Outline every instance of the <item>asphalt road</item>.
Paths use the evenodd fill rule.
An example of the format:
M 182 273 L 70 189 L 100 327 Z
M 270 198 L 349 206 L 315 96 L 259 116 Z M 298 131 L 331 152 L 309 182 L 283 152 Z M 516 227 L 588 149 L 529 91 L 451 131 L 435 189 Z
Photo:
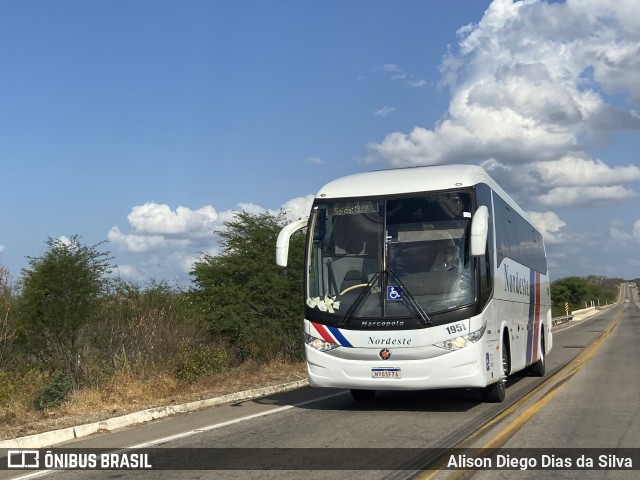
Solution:
M 542 379 L 526 376 L 510 378 L 507 389 L 507 400 L 502 404 L 482 404 L 478 392 L 467 390 L 404 392 L 380 392 L 372 402 L 356 403 L 346 391 L 307 388 L 231 405 L 227 405 L 65 444 L 65 448 L 112 448 L 135 447 L 171 449 L 163 451 L 152 450 L 150 464 L 168 461 L 177 470 L 123 471 L 118 470 L 45 472 L 48 479 L 176 478 L 187 479 L 226 478 L 395 478 L 597 478 L 636 478 L 639 471 L 585 469 L 470 471 L 420 471 L 423 466 L 437 457 L 441 449 L 475 447 L 546 449 L 546 453 L 561 455 L 564 449 L 640 448 L 640 312 L 636 289 L 624 284 L 622 302 L 604 309 L 597 316 L 554 333 L 554 348 L 547 358 L 547 375 Z M 197 470 L 202 461 L 227 461 L 233 470 Z M 0 472 L 0 478 L 18 478 L 14 472 Z M 339 470 L 355 466 L 366 470 Z M 295 456 L 289 449 L 300 449 Z

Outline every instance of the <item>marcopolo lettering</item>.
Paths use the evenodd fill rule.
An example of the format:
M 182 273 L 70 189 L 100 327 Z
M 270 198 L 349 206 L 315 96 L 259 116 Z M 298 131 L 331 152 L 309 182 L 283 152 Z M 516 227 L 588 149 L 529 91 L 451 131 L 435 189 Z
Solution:
M 511 293 L 515 293 L 521 295 L 530 296 L 530 283 L 529 279 L 519 276 L 519 272 L 516 272 L 516 274 L 510 274 L 509 270 L 507 265 L 505 265 L 505 290 Z
M 411 345 L 412 339 L 408 338 L 400 338 L 384 337 L 368 336 L 368 344 L 377 346 L 381 345 L 388 346 L 407 346 Z
M 405 322 L 400 320 L 386 321 L 375 321 L 363 320 L 361 323 L 361 327 L 364 328 L 395 328 L 404 327 Z

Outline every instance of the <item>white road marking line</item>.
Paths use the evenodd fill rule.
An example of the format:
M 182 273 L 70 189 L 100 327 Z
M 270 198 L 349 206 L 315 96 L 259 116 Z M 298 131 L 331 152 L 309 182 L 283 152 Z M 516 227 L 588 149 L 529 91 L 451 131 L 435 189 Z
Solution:
M 220 423 L 173 435 L 159 439 L 135 445 L 127 448 L 145 448 L 174 440 L 191 436 L 216 429 L 250 420 L 285 411 L 289 409 L 301 407 L 310 404 L 329 399 L 346 394 L 346 391 L 333 394 L 291 405 L 288 405 L 264 412 L 254 414 Z
M 348 392 L 343 391 L 291 405 L 288 405 L 271 410 L 254 414 L 228 421 L 169 436 L 128 447 L 122 447 L 114 449 L 108 448 L 104 449 L 113 452 L 119 452 L 126 449 L 145 448 L 174 440 L 191 436 L 216 429 L 250 420 L 285 411 L 289 409 L 301 407 L 314 403 L 344 395 Z M 61 472 L 64 470 L 44 470 L 17 477 L 11 480 L 22 480 L 39 478 L 54 473 Z

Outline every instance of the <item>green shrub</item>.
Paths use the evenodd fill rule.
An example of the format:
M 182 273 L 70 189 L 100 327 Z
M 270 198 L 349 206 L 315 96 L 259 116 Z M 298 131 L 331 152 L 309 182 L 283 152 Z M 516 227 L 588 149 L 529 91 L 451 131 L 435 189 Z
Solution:
M 209 346 L 203 345 L 195 347 L 187 343 L 183 343 L 180 348 L 177 357 L 174 372 L 176 378 L 191 383 L 195 382 L 204 375 L 224 372 L 227 364 L 227 356 L 225 350 L 215 349 Z
M 14 379 L 6 372 L 0 369 L 0 405 L 8 403 L 12 398 L 14 394 L 15 390 L 15 386 Z
M 74 384 L 72 376 L 68 373 L 61 371 L 57 371 L 51 376 L 49 380 L 39 391 L 34 401 L 34 408 L 37 410 L 42 410 L 49 408 L 59 407 L 64 401 L 69 392 L 72 390 Z
M 304 252 L 305 238 L 301 232 L 292 237 L 289 252 L 289 265 L 286 269 L 276 266 L 274 259 L 274 247 L 279 233 L 287 220 L 283 214 L 276 217 L 268 213 L 255 215 L 247 212 L 236 213 L 233 220 L 224 222 L 225 228 L 216 232 L 220 239 L 220 252 L 215 255 L 205 254 L 195 262 L 192 274 L 195 287 L 191 292 L 192 306 L 209 326 L 209 333 L 229 347 L 228 353 L 241 363 L 247 360 L 263 361 L 275 358 L 302 358 L 302 337 Z

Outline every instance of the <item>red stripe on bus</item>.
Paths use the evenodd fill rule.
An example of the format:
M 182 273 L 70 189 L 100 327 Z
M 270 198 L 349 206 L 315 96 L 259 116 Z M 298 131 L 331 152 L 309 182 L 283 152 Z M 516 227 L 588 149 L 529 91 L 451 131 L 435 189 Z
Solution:
M 539 335 L 540 313 L 540 275 L 537 271 L 535 274 L 535 293 L 534 316 L 534 328 L 532 356 L 534 357 L 532 359 L 535 363 L 539 358 Z
M 332 343 L 338 343 L 330 334 L 327 330 L 325 326 L 314 322 L 310 322 L 314 327 L 316 330 L 325 341 Z

